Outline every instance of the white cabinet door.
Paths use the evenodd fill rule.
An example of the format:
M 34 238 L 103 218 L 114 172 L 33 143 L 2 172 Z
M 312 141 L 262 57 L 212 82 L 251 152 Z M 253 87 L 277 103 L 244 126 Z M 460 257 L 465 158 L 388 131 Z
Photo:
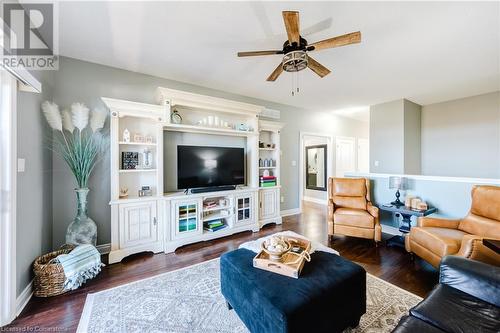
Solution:
M 172 217 L 172 238 L 176 239 L 193 236 L 201 234 L 203 230 L 201 214 L 202 214 L 201 207 L 202 203 L 202 199 L 195 199 L 193 200 L 189 200 L 173 201 L 171 213 Z
M 235 198 L 235 212 L 236 216 L 235 219 L 237 225 L 249 223 L 254 223 L 254 193 L 247 193 L 245 194 L 237 195 Z
M 266 219 L 273 218 L 279 215 L 278 202 L 278 190 L 274 189 L 267 190 L 260 190 L 260 219 L 262 220 Z
M 159 240 L 157 206 L 156 201 L 150 201 L 146 202 L 122 204 L 121 203 L 119 211 L 120 228 L 123 232 L 120 232 L 120 248 L 124 248 L 156 242 Z

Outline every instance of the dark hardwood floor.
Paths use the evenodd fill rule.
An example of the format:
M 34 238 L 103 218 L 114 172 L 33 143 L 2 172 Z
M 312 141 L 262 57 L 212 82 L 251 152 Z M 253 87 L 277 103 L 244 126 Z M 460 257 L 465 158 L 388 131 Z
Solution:
M 38 327 L 39 330 L 62 331 L 72 332 L 76 330 L 86 298 L 87 293 L 93 293 L 123 284 L 188 266 L 218 257 L 223 253 L 237 248 L 241 243 L 283 230 L 291 230 L 315 240 L 320 241 L 339 251 L 342 256 L 363 266 L 369 273 L 423 297 L 427 294 L 438 281 L 438 274 L 430 265 L 417 258 L 413 261 L 403 249 L 382 245 L 376 248 L 373 241 L 348 237 L 336 236 L 332 241 L 328 243 L 326 219 L 326 207 L 317 205 L 305 203 L 302 215 L 285 217 L 282 225 L 268 225 L 256 233 L 246 232 L 213 241 L 197 243 L 180 248 L 175 253 L 167 254 L 157 254 L 143 253 L 128 257 L 120 263 L 106 266 L 98 277 L 90 281 L 83 287 L 78 290 L 50 298 L 37 298 L 33 297 L 20 315 L 8 328 L 27 329 Z

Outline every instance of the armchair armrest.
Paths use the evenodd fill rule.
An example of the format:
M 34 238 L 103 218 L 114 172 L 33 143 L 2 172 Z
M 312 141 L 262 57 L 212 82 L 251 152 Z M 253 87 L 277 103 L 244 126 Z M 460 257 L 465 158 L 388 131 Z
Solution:
M 335 210 L 336 209 L 335 204 L 332 199 L 328 199 L 328 219 L 329 221 L 333 221 L 333 218 Z
M 446 256 L 441 260 L 439 282 L 476 297 L 488 303 L 500 306 L 500 267 L 495 266 L 457 256 Z
M 367 210 L 369 214 L 373 216 L 374 218 L 378 218 L 379 216 L 379 209 L 380 208 L 373 206 L 371 202 L 368 202 L 367 206 Z
M 497 254 L 483 245 L 483 238 L 489 238 L 480 236 L 468 234 L 462 238 L 461 247 L 456 255 L 475 260 L 499 266 L 500 262 L 500 255 Z
M 417 226 L 420 227 L 439 227 L 444 228 L 457 229 L 459 224 L 461 220 L 459 219 L 454 220 L 430 217 L 420 217 L 417 221 Z

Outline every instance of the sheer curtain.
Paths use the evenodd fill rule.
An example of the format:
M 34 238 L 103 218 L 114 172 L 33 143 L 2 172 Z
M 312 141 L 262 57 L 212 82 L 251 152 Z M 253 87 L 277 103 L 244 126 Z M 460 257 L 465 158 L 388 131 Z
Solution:
M 16 236 L 15 232 L 16 222 L 16 179 L 17 149 L 16 140 L 17 136 L 16 105 L 17 80 L 9 73 L 0 66 L 0 326 L 7 324 L 13 320 L 15 316 L 16 302 L 16 291 L 15 242 Z

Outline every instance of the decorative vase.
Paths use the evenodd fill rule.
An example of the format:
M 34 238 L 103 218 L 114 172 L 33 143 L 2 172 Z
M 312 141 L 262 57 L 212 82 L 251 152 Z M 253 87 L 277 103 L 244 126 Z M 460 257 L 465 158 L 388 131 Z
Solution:
M 96 224 L 92 219 L 87 216 L 87 195 L 90 189 L 86 188 L 77 188 L 75 190 L 77 197 L 77 215 L 67 228 L 66 237 L 66 244 L 73 244 L 77 245 L 82 244 L 89 244 L 96 245 L 97 235 L 97 228 Z

